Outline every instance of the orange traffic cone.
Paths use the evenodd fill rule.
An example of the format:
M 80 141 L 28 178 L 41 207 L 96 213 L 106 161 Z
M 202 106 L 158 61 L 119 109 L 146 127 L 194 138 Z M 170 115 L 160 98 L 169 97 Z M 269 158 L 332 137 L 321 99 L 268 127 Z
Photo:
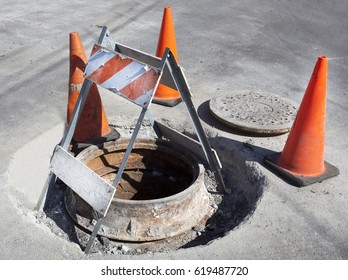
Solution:
M 162 22 L 158 43 L 157 47 L 156 56 L 158 57 L 162 57 L 164 53 L 166 48 L 169 48 L 173 54 L 178 64 L 178 58 L 176 44 L 174 25 L 173 21 L 172 12 L 170 7 L 165 7 Z M 181 102 L 181 97 L 178 91 L 160 83 L 158 86 L 154 96 L 153 102 L 159 104 L 172 107 L 176 105 Z
M 319 57 L 299 109 L 295 120 L 282 153 L 273 154 L 265 157 L 265 163 L 282 175 L 290 182 L 298 186 L 304 186 L 325 180 L 339 174 L 339 170 L 334 166 L 324 161 L 325 120 L 326 108 L 326 91 L 328 60 L 326 56 Z
M 93 84 L 82 111 L 73 136 L 73 140 L 79 143 L 94 143 L 114 139 L 119 137 L 119 135 L 110 129 L 102 104 L 97 86 Z M 70 35 L 70 62 L 69 85 L 69 94 L 67 110 L 67 122 L 69 123 L 82 85 L 84 81 L 83 75 L 87 60 L 85 52 L 78 33 L 73 31 Z

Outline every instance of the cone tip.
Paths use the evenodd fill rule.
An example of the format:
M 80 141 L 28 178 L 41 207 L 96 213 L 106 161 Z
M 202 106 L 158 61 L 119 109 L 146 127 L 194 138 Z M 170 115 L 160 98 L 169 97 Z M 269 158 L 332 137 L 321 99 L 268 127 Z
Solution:
M 70 32 L 70 36 L 79 36 L 78 32 Z
M 326 68 L 328 65 L 328 61 L 329 61 L 327 56 L 321 55 L 323 56 L 319 56 L 317 60 L 317 64 L 324 65 Z
M 80 37 L 78 32 L 72 32 L 69 34 L 70 44 L 71 45 L 76 47 L 76 45 L 80 45 L 81 43 Z
M 171 7 L 169 6 L 165 6 L 164 10 L 164 14 L 171 14 Z

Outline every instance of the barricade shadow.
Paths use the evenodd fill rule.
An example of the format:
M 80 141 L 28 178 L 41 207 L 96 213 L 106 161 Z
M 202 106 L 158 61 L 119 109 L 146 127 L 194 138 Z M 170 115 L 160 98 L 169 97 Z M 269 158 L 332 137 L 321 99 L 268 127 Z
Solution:
M 223 237 L 238 227 L 243 222 L 250 218 L 256 209 L 265 189 L 268 185 L 268 177 L 261 171 L 265 166 L 263 162 L 264 156 L 274 152 L 274 151 L 245 142 L 239 141 L 224 137 L 217 136 L 208 138 L 211 145 L 216 151 L 219 156 L 222 166 L 222 173 L 228 194 L 222 195 L 211 195 L 214 197 L 221 200 L 215 212 L 207 221 L 203 230 L 201 230 L 196 238 L 180 248 L 189 248 L 208 244 L 215 239 Z M 198 114 L 203 121 L 216 128 L 227 132 L 241 134 L 228 128 L 214 119 L 209 113 L 209 102 L 207 101 L 198 108 Z M 194 138 L 194 134 L 189 136 Z
M 216 151 L 219 156 L 222 166 L 222 173 L 228 194 L 221 195 L 211 194 L 214 199 L 221 200 L 215 212 L 207 221 L 204 228 L 195 239 L 184 245 L 180 248 L 188 248 L 207 244 L 216 239 L 224 236 L 234 229 L 253 214 L 263 194 L 264 190 L 268 185 L 268 179 L 262 171 L 263 161 L 263 156 L 273 151 L 250 144 L 241 142 L 223 137 L 208 138 L 211 145 Z
M 80 242 L 76 230 L 76 225 L 69 215 L 65 207 L 64 200 L 66 191 L 68 187 L 57 177 L 57 182 L 48 189 L 45 204 L 43 210 L 47 217 L 54 221 L 57 227 L 61 229 L 68 236 L 68 240 L 79 245 L 80 248 L 83 249 L 83 245 Z

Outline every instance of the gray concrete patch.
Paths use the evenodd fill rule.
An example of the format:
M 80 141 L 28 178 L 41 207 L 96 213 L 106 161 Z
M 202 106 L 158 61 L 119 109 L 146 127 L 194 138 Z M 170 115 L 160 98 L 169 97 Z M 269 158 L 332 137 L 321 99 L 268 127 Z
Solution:
M 192 248 L 208 244 L 228 234 L 251 216 L 268 183 L 267 179 L 260 169 L 258 165 L 251 162 L 246 162 L 242 152 L 251 148 L 247 145 L 239 145 L 238 142 L 231 143 L 225 139 L 217 136 L 214 132 L 207 130 L 210 141 L 221 155 L 220 160 L 224 167 L 223 174 L 228 191 L 226 195 L 218 194 L 213 176 L 208 171 L 205 175 L 205 185 L 209 193 L 209 210 L 207 216 L 185 233 L 161 241 L 137 243 L 123 243 L 119 241 L 111 240 L 101 237 L 96 243 L 92 252 L 104 255 L 138 255 L 158 253 L 167 253 L 180 248 Z M 43 135 L 18 151 L 11 162 L 9 171 L 10 175 L 8 180 L 9 184 L 20 191 L 23 204 L 14 204 L 19 211 L 27 213 L 34 225 L 44 226 L 59 239 L 76 244 L 83 250 L 89 238 L 90 232 L 86 232 L 76 225 L 67 212 L 65 199 L 71 195 L 66 196 L 67 187 L 60 181 L 49 191 L 43 212 L 37 212 L 33 208 L 43 187 L 44 181 L 39 182 L 31 178 L 32 170 L 26 167 L 25 160 L 34 150 L 38 152 L 39 143 L 52 136 L 57 134 L 52 128 L 49 134 Z M 113 122 L 112 127 L 116 128 L 123 139 L 129 137 L 136 122 L 136 118 L 125 118 L 119 116 L 110 118 Z M 174 129 L 185 129 L 186 134 L 193 137 L 194 132 L 187 123 L 162 121 Z M 149 122 L 145 122 L 139 134 L 142 139 L 156 136 Z M 27 179 L 19 182 L 13 175 L 16 170 L 21 170 L 22 177 Z M 122 251 L 123 246 L 129 246 L 127 252 Z M 60 132 L 60 126 L 54 129 Z M 232 155 L 235 161 L 229 160 Z M 39 160 L 43 164 L 47 160 Z M 40 178 L 48 177 L 42 174 Z M 35 197 L 33 193 L 39 194 Z M 105 222 L 111 219 L 107 218 Z M 227 171 L 234 170 L 234 172 Z

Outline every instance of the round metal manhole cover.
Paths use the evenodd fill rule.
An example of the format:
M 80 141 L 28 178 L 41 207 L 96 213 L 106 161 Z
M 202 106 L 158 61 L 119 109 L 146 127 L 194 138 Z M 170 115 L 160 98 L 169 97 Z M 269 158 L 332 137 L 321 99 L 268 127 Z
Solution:
M 274 135 L 285 133 L 289 131 L 296 116 L 297 112 L 296 106 L 292 101 L 274 94 L 252 91 L 243 91 L 243 92 L 224 94 L 211 99 L 209 103 L 211 113 L 221 122 L 228 126 L 241 131 L 255 134 Z

